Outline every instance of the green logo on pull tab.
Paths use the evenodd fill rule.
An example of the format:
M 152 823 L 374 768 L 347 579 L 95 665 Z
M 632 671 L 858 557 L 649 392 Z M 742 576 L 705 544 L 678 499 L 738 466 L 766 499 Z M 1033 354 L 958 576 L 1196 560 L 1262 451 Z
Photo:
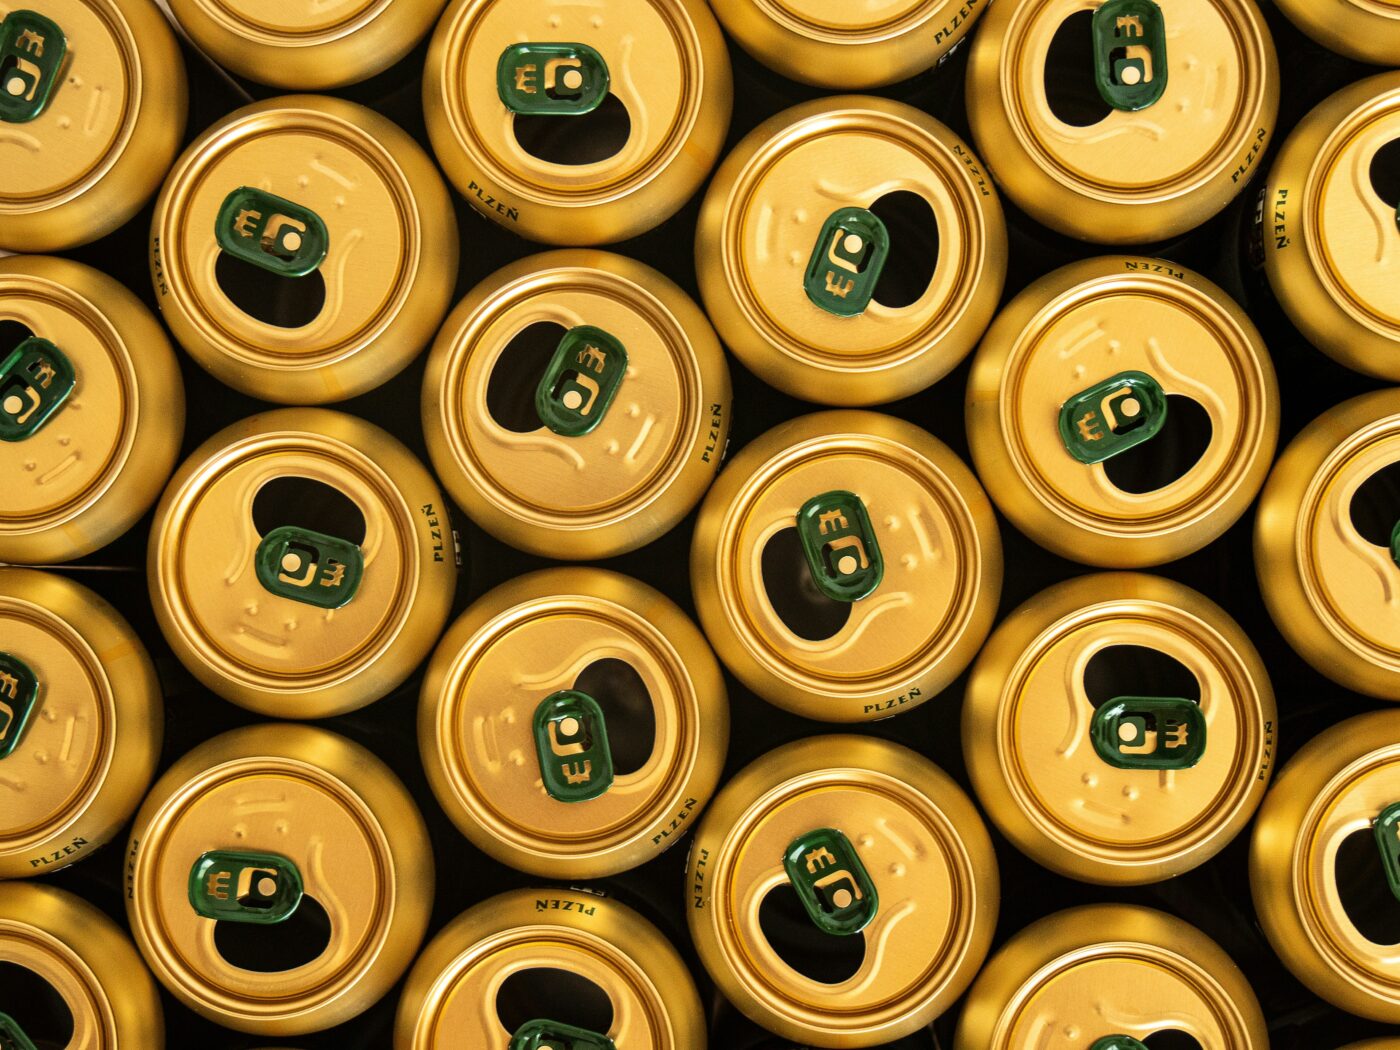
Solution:
M 27 664 L 9 653 L 0 652 L 0 760 L 9 757 L 16 749 L 31 718 L 38 706 L 39 686 L 37 677 Z
M 244 261 L 280 276 L 301 277 L 315 271 L 326 257 L 329 244 L 328 232 L 321 218 L 309 209 L 266 191 L 246 186 L 230 192 L 221 206 L 216 219 L 216 240 L 223 250 Z
M 878 216 L 864 208 L 848 207 L 834 212 L 822 226 L 810 258 L 804 280 L 804 287 L 808 297 L 816 306 L 837 316 L 850 317 L 863 313 L 870 303 L 889 254 L 889 236 L 886 226 Z
M 1091 723 L 1090 735 L 1095 751 L 1107 763 L 1118 768 L 1144 770 L 1182 770 L 1196 766 L 1205 752 L 1207 728 L 1204 716 L 1198 704 L 1184 699 L 1166 698 L 1122 697 L 1105 702 L 1096 710 Z
M 15 442 L 24 440 L 40 430 L 70 395 L 76 383 L 76 375 L 72 362 L 52 343 L 39 337 L 31 337 L 24 340 L 0 362 L 0 441 Z
M 542 700 L 533 715 L 533 732 L 541 775 L 546 792 L 556 800 L 568 803 L 584 802 L 596 798 L 606 792 L 613 782 L 614 772 L 609 743 L 602 709 L 593 698 L 578 690 L 561 690 Z
M 1388 885 L 1396 899 L 1400 901 L 1400 801 L 1389 806 L 1383 811 L 1373 827 L 1375 838 L 1381 857 Z
M 1132 1037 L 1124 1035 L 1113 1035 L 1104 1037 L 1096 1041 L 1090 1046 L 1089 1050 L 1148 1050 L 1145 1044 Z
M 0 24 L 0 120 L 11 123 L 22 123 L 34 120 L 44 111 L 55 88 L 66 51 L 66 37 L 56 23 L 33 11 L 17 10 L 8 14 Z
M 542 423 L 551 431 L 562 436 L 577 437 L 589 433 L 600 423 L 614 399 L 626 375 L 628 360 L 626 349 L 620 341 L 602 329 L 585 325 L 567 330 L 536 389 L 535 406 Z
M 1166 395 L 1155 379 L 1142 372 L 1124 371 L 1070 398 L 1061 408 L 1058 427 L 1065 449 L 1082 464 L 1097 464 L 1120 454 L 1154 437 L 1165 423 L 1168 404 Z
M 363 554 L 358 546 L 347 541 L 295 526 L 283 526 L 274 529 L 263 538 L 255 553 L 256 576 L 265 589 L 276 595 L 326 609 L 341 608 L 353 598 L 363 577 L 364 567 Z
M 577 1027 L 547 1020 L 532 1020 L 521 1026 L 511 1039 L 508 1050 L 616 1050 L 614 1042 L 606 1036 Z
M 1151 106 L 1161 98 L 1167 86 L 1168 71 L 1165 23 L 1161 8 L 1152 0 L 1109 0 L 1094 13 L 1092 24 L 1096 84 L 1103 100 L 1114 109 L 1137 111 Z
M 31 1041 L 13 1018 L 6 1014 L 0 1012 L 0 1050 L 37 1050 L 35 1044 Z
M 852 935 L 861 931 L 874 919 L 878 909 L 878 895 L 865 867 L 847 837 L 839 829 L 823 828 L 802 835 L 790 844 L 783 857 L 786 874 L 812 922 L 825 933 L 840 936 Z
M 283 922 L 295 912 L 303 897 L 303 880 L 293 861 L 275 854 L 254 852 L 216 850 L 202 854 L 191 868 L 188 883 L 188 900 L 198 915 L 211 919 L 253 924 L 270 925 Z
M 571 116 L 584 115 L 596 109 L 609 91 L 610 77 L 607 65 L 600 53 L 588 45 L 579 43 L 521 43 L 506 47 L 498 61 L 497 76 L 498 95 L 507 109 L 516 114 Z
M 851 603 L 865 598 L 877 588 L 883 579 L 883 559 L 873 527 L 863 502 L 853 493 L 837 490 L 809 499 L 796 515 L 799 534 L 814 582 L 826 596 L 836 601 Z

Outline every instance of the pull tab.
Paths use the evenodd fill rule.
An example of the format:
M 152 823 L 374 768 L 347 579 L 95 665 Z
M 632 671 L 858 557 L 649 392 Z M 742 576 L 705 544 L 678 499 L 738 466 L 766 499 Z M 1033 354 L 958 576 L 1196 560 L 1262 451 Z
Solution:
M 870 303 L 889 254 L 889 234 L 883 221 L 871 211 L 857 207 L 845 207 L 834 212 L 822 226 L 810 257 L 804 281 L 806 295 L 818 307 L 836 316 L 849 317 L 862 314 Z
M 276 595 L 325 609 L 341 608 L 353 598 L 363 577 L 364 567 L 363 555 L 359 547 L 347 541 L 295 526 L 282 526 L 272 530 L 263 539 L 255 552 L 255 567 L 258 580 L 265 589 Z
M 1168 405 L 1166 394 L 1156 380 L 1143 372 L 1125 371 L 1093 386 L 1066 401 L 1059 412 L 1059 431 L 1066 450 L 1082 464 L 1097 464 L 1120 454 L 1154 437 L 1165 423 Z
M 27 664 L 9 653 L 0 652 L 0 760 L 7 758 L 15 751 L 33 714 L 38 707 L 39 685 L 37 677 Z
M 536 390 L 535 399 L 536 410 L 543 424 L 554 433 L 569 437 L 577 437 L 589 433 L 601 422 L 625 378 L 628 362 L 627 350 L 618 339 L 599 328 L 585 325 L 569 329 L 560 342 Z
M 296 911 L 303 897 L 303 880 L 293 861 L 275 854 L 253 852 L 216 850 L 202 854 L 191 868 L 188 883 L 188 899 L 195 912 L 206 918 L 243 923 L 269 925 L 283 922 Z
M 512 1037 L 508 1050 L 616 1050 L 614 1042 L 606 1036 L 577 1027 L 548 1020 L 532 1020 L 521 1026 Z
M 1400 567 L 1400 521 L 1397 522 L 1392 531 L 1390 542 L 1390 551 L 1392 560 Z
M 11 123 L 22 123 L 34 120 L 44 111 L 56 86 L 66 52 L 66 36 L 55 22 L 31 10 L 14 10 L 0 24 L 0 120 Z
M 1400 801 L 1386 808 L 1377 820 L 1373 828 L 1375 838 L 1381 857 L 1388 885 L 1396 899 L 1400 901 Z
M 883 561 L 878 541 L 863 501 L 853 493 L 835 490 L 808 500 L 797 513 L 797 526 L 810 571 L 814 581 L 823 594 L 836 601 L 851 603 L 865 598 L 879 586 L 883 578 Z
M 329 244 L 328 232 L 321 218 L 311 210 L 267 191 L 245 186 L 232 191 L 224 200 L 216 219 L 216 239 L 222 249 L 237 258 L 275 274 L 287 277 L 301 277 L 315 271 L 326 257 Z
M 0 440 L 11 442 L 22 441 L 38 432 L 71 394 L 76 382 L 76 375 L 72 362 L 52 343 L 39 337 L 31 337 L 22 341 L 0 364 Z
M 508 110 L 515 114 L 573 116 L 584 115 L 596 109 L 609 92 L 610 76 L 606 62 L 597 50 L 583 43 L 518 43 L 505 48 L 498 62 L 497 75 L 498 95 Z
M 6 1014 L 0 1012 L 0 1050 L 37 1050 L 36 1045 L 31 1041 L 13 1018 Z
M 561 690 L 549 696 L 537 706 L 533 719 L 533 731 L 541 775 L 546 792 L 556 800 L 568 803 L 584 802 L 598 797 L 608 790 L 615 777 L 603 711 L 593 698 L 578 690 Z
M 823 828 L 802 835 L 790 844 L 783 857 L 784 868 L 791 883 L 812 922 L 825 933 L 841 936 L 857 934 L 874 919 L 878 909 L 878 893 L 866 869 L 848 838 L 839 829 Z
M 1113 1035 L 1104 1037 L 1093 1043 L 1089 1050 L 1149 1050 L 1142 1042 L 1132 1037 L 1124 1035 Z
M 1109 0 L 1094 12 L 1092 25 L 1096 83 L 1101 96 L 1108 105 L 1118 110 L 1137 111 L 1150 107 L 1162 97 L 1167 85 L 1168 73 L 1165 22 L 1161 9 L 1153 0 Z
M 1096 711 L 1091 723 L 1090 735 L 1095 751 L 1108 764 L 1118 768 L 1142 770 L 1180 770 L 1194 767 L 1205 753 L 1207 734 L 1205 718 L 1198 704 L 1186 699 L 1123 697 L 1104 702 Z

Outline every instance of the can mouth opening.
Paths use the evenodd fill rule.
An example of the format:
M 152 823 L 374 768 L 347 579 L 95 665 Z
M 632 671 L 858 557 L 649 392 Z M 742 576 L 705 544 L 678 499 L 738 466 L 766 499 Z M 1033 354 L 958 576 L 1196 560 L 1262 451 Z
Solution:
M 852 603 L 836 601 L 822 592 L 812 574 L 796 525 L 779 531 L 768 539 L 761 556 L 761 581 L 770 602 L 781 621 L 793 634 L 807 641 L 822 641 L 833 637 L 844 628 L 851 614 Z
M 1369 173 L 1372 189 L 1388 207 L 1400 210 L 1400 138 L 1389 141 L 1378 149 L 1372 160 Z
M 1180 698 L 1199 704 L 1201 697 L 1200 684 L 1195 674 L 1177 659 L 1157 649 L 1135 645 L 1110 645 L 1094 653 L 1085 666 L 1083 684 L 1085 696 L 1090 705 L 1096 709 L 1112 700 L 1126 696 L 1154 696 Z
M 22 322 L 12 319 L 0 319 L 0 361 L 4 360 L 13 350 L 26 340 L 35 336 L 35 332 Z
M 809 979 L 823 984 L 838 985 L 848 981 L 860 971 L 865 959 L 866 946 L 864 933 L 838 937 L 820 930 L 811 920 L 792 886 L 786 882 L 775 886 L 764 897 L 759 910 L 759 928 L 776 954 L 791 968 Z
M 612 158 L 624 149 L 631 136 L 632 122 L 627 107 L 615 94 L 609 93 L 595 109 L 581 115 L 515 114 L 513 118 L 513 131 L 518 144 L 529 154 L 548 163 L 566 166 L 580 166 L 598 163 Z
M 215 263 L 215 281 L 222 292 L 237 308 L 260 322 L 282 328 L 292 329 L 301 328 L 315 321 L 324 307 L 326 295 L 325 282 L 319 269 L 300 277 L 291 277 L 274 273 L 220 250 Z
M 1166 418 L 1159 432 L 1149 440 L 1127 449 L 1102 463 L 1108 480 L 1121 491 L 1136 495 L 1150 494 L 1164 488 L 1180 479 L 1193 469 L 1209 448 L 1213 434 L 1213 425 L 1206 409 L 1194 399 L 1181 394 L 1168 394 Z
M 1143 1044 L 1149 1050 L 1205 1050 L 1202 1044 L 1193 1036 L 1179 1029 L 1172 1029 L 1155 1033 L 1142 1039 Z
M 937 219 L 929 203 L 922 195 L 909 191 L 896 191 L 881 196 L 868 209 L 884 223 L 890 234 L 889 253 L 872 295 L 873 300 L 890 309 L 906 309 L 922 298 L 932 281 L 939 259 L 940 237 Z
M 354 501 L 342 492 L 320 481 L 302 476 L 289 475 L 268 480 L 255 494 L 251 508 L 254 527 L 262 537 L 280 527 L 293 526 L 341 539 L 362 547 L 366 534 L 366 520 L 364 514 Z
M 308 964 L 321 957 L 329 946 L 332 932 L 330 918 L 322 905 L 309 895 L 304 895 L 293 913 L 283 922 L 270 925 L 222 920 L 216 920 L 213 940 L 216 951 L 230 965 L 249 972 L 272 973 L 288 971 Z
M 655 748 L 656 720 L 651 696 L 640 674 L 626 661 L 614 658 L 605 658 L 592 662 L 580 672 L 573 688 L 592 697 L 603 710 L 614 775 L 634 774 L 646 764 Z
M 495 1005 L 498 1019 L 507 1032 L 514 1033 L 530 1021 L 542 1018 L 598 1033 L 611 1032 L 614 1016 L 614 1006 L 607 992 L 596 983 L 578 973 L 550 967 L 531 967 L 511 974 L 502 981 L 497 993 Z
M 487 411 L 497 425 L 511 433 L 530 433 L 544 428 L 536 403 L 536 389 L 568 329 L 561 324 L 541 321 L 532 323 L 513 336 L 498 356 L 487 379 L 486 398 Z
M 0 1009 L 11 1017 L 39 1050 L 65 1050 L 73 1039 L 75 1024 L 69 1004 L 51 983 L 34 971 L 20 964 L 0 960 L 0 989 L 5 990 Z
M 1100 94 L 1095 79 L 1094 35 L 1093 30 L 1094 10 L 1085 9 L 1068 16 L 1055 32 L 1046 55 L 1044 81 L 1044 87 L 1047 103 L 1054 116 L 1064 124 L 1074 127 L 1090 127 L 1106 119 L 1113 111 Z
M 1347 917 L 1358 932 L 1373 944 L 1388 948 L 1400 944 L 1400 904 L 1390 889 L 1373 830 L 1369 827 L 1352 832 L 1340 844 L 1336 854 L 1335 871 L 1338 899 Z
M 1355 489 L 1351 500 L 1349 514 L 1352 526 L 1365 541 L 1381 548 L 1390 550 L 1394 532 L 1400 520 L 1400 461 L 1379 468 Z

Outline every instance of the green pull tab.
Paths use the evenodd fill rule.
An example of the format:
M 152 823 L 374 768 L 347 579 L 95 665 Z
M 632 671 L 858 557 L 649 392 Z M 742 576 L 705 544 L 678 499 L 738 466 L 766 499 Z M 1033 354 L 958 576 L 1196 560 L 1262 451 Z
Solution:
M 537 706 L 533 719 L 533 731 L 541 775 L 546 792 L 556 800 L 568 803 L 584 802 L 598 797 L 607 791 L 614 779 L 614 771 L 603 712 L 598 703 L 585 693 L 575 690 L 561 690 L 549 696 Z
M 1090 733 L 1095 752 L 1108 764 L 1118 768 L 1142 770 L 1181 770 L 1196 766 L 1205 752 L 1207 736 L 1206 720 L 1199 705 L 1189 700 L 1169 698 L 1121 697 L 1101 704 L 1093 716 Z
M 512 1038 L 507 1050 L 616 1050 L 614 1042 L 606 1036 L 574 1026 L 547 1020 L 533 1020 L 521 1025 Z
M 1136 111 L 1150 107 L 1162 97 L 1167 85 L 1168 73 L 1165 22 L 1161 9 L 1153 0 L 1109 0 L 1095 11 L 1092 23 L 1096 83 L 1100 95 L 1109 106 L 1119 110 Z
M 13 1018 L 6 1014 L 0 1012 L 0 1050 L 37 1050 L 35 1044 L 31 1041 Z
M 353 598 L 363 577 L 364 567 L 363 554 L 358 546 L 347 541 L 295 526 L 283 526 L 274 529 L 263 538 L 255 553 L 255 566 L 258 579 L 265 589 L 276 595 L 326 609 L 341 608 Z
M 1376 821 L 1373 829 L 1377 845 L 1380 852 L 1388 884 L 1394 896 L 1400 901 L 1400 801 L 1387 807 Z
M 497 75 L 498 95 L 508 110 L 515 114 L 570 116 L 584 115 L 596 109 L 609 92 L 610 76 L 606 62 L 597 50 L 583 43 L 518 43 L 505 48 L 498 62 Z
M 1060 410 L 1059 431 L 1066 450 L 1082 464 L 1097 464 L 1120 454 L 1154 437 L 1165 423 L 1168 405 L 1167 396 L 1154 378 L 1142 372 L 1124 371 L 1068 399 Z
M 851 603 L 865 598 L 879 586 L 883 578 L 883 560 L 874 529 L 862 500 L 853 493 L 837 490 L 809 499 L 797 513 L 797 524 L 801 541 L 814 582 L 826 596 L 836 601 Z
M 1392 531 L 1390 542 L 1390 551 L 1392 560 L 1396 562 L 1397 566 L 1400 566 L 1400 521 L 1398 521 Z
M 551 431 L 562 436 L 577 437 L 589 433 L 599 424 L 611 405 L 625 377 L 628 365 L 628 352 L 618 339 L 599 328 L 583 325 L 568 330 L 560 342 L 536 390 L 535 399 L 536 410 L 543 424 Z
M 834 212 L 822 226 L 810 257 L 804 280 L 805 293 L 815 305 L 836 316 L 849 317 L 860 315 L 869 305 L 889 254 L 889 236 L 886 226 L 878 216 L 863 207 L 845 207 Z
M 9 757 L 16 749 L 32 716 L 37 709 L 39 697 L 39 683 L 36 675 L 22 660 L 8 653 L 0 652 L 0 760 Z
M 303 880 L 293 861 L 275 854 L 254 852 L 214 850 L 201 855 L 191 869 L 188 882 L 188 899 L 195 912 L 206 918 L 243 923 L 269 925 L 283 922 L 296 911 L 303 897 Z
M 1148 1050 L 1145 1044 L 1132 1037 L 1124 1035 L 1114 1035 L 1104 1037 L 1096 1041 L 1090 1046 L 1089 1050 Z
M 328 232 L 321 218 L 311 210 L 267 191 L 245 186 L 228 193 L 216 217 L 216 239 L 222 249 L 237 258 L 275 274 L 287 277 L 301 277 L 315 271 L 326 257 L 329 244 Z
M 76 374 L 72 362 L 52 343 L 39 337 L 31 337 L 22 341 L 0 364 L 0 440 L 11 442 L 22 441 L 39 431 L 67 399 L 76 384 Z
M 878 895 L 869 874 L 848 838 L 839 829 L 823 828 L 802 835 L 791 843 L 784 855 L 783 862 L 788 877 L 812 922 L 825 933 L 841 936 L 852 935 L 864 929 L 874 918 L 878 909 Z
M 0 21 L 0 120 L 11 123 L 22 123 L 34 120 L 44 111 L 57 83 L 66 52 L 66 37 L 57 24 L 33 10 L 15 10 Z

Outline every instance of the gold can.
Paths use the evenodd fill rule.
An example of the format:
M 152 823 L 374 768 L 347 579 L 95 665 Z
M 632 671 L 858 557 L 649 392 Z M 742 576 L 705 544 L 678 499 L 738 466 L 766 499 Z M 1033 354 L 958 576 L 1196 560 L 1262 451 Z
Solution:
M 20 342 L 0 353 L 0 490 L 7 494 L 0 515 L 0 561 L 32 563 L 66 561 L 94 551 L 126 532 L 152 505 L 172 470 L 183 433 L 185 405 L 178 364 L 160 325 L 129 290 L 93 268 L 55 257 L 18 256 L 0 260 L 0 323 L 22 326 Z
M 876 404 L 915 394 L 945 375 L 973 349 L 992 319 L 1003 288 L 1007 262 L 1007 234 L 999 199 L 975 155 L 948 127 L 908 105 L 872 97 L 848 96 L 805 102 L 770 119 L 744 138 L 719 168 L 704 199 L 696 235 L 696 268 L 703 300 L 721 338 L 749 368 L 774 387 L 807 400 L 846 407 Z
M 177 41 L 157 6 L 144 0 L 37 0 L 31 10 L 12 4 L 0 9 L 0 64 L 5 82 L 0 97 L 0 121 L 5 127 L 0 153 L 5 175 L 0 193 L 0 249 L 31 253 L 69 248 L 99 238 L 129 221 L 158 187 L 178 149 L 184 130 L 188 100 L 183 62 Z
M 1393 286 L 1400 273 L 1400 237 L 1396 217 L 1400 198 L 1393 183 L 1394 141 L 1400 134 L 1400 71 L 1367 78 L 1330 96 L 1307 115 L 1285 141 L 1273 165 L 1255 218 L 1265 269 L 1274 293 L 1287 314 L 1311 343 L 1348 368 L 1393 382 L 1400 380 L 1400 292 Z M 1388 15 L 1400 32 L 1400 6 Z
M 1139 1042 L 1172 1032 L 1193 1037 L 1202 1050 L 1268 1050 L 1269 1042 L 1264 1014 L 1242 971 L 1214 941 L 1180 919 L 1140 906 L 1109 904 L 1073 908 L 1048 916 L 1012 937 L 990 960 L 969 992 L 951 1050 L 1017 1050 L 1034 1044 L 1038 1050 L 1068 1050 L 1086 1047 L 1124 1047 L 1123 1036 Z
M 1319 671 L 1348 688 L 1384 699 L 1400 700 L 1400 626 L 1391 607 L 1400 556 L 1400 530 L 1395 519 L 1394 477 L 1400 458 L 1400 389 L 1366 393 L 1329 410 L 1304 429 L 1282 453 L 1261 495 L 1255 523 L 1254 552 L 1260 590 L 1276 626 L 1293 647 Z
M 425 825 L 407 790 L 378 758 L 357 744 L 317 727 L 264 723 L 224 733 L 182 757 L 160 778 L 138 814 L 127 847 L 127 916 L 138 946 L 160 982 L 188 1008 L 225 1027 L 272 1037 L 320 1031 L 353 1018 L 382 998 L 409 967 L 426 930 L 434 892 L 433 859 Z
M 769 701 L 796 714 L 829 722 L 869 721 L 902 713 L 939 694 L 970 663 L 992 626 L 1002 584 L 1002 549 L 993 510 L 972 473 L 944 444 L 913 424 L 869 411 L 828 411 L 802 417 L 774 428 L 745 447 L 721 474 L 700 511 L 691 553 L 691 582 L 700 621 L 721 659 L 744 684 Z
M 20 883 L 0 883 L 0 965 L 9 971 L 0 1027 L 5 1045 L 99 1048 L 106 1050 L 161 1050 L 165 1045 L 164 1020 L 156 985 L 125 933 L 109 917 L 75 895 L 51 887 Z
M 1278 440 L 1280 405 L 1274 368 L 1259 332 L 1241 308 L 1213 283 L 1173 263 L 1158 259 L 1110 256 L 1071 263 L 1034 283 L 1002 310 L 974 359 L 967 392 L 967 430 L 975 467 L 997 505 L 1020 530 L 1062 557 L 1112 568 L 1133 568 L 1169 562 L 1197 550 L 1222 535 L 1244 513 L 1265 481 Z
M 516 547 L 552 559 L 608 558 L 644 545 L 680 523 L 710 486 L 726 447 L 732 389 L 724 353 L 706 317 L 681 289 L 655 270 L 627 258 L 593 249 L 544 253 L 507 266 L 478 285 L 448 318 L 429 357 L 422 398 L 424 434 L 433 463 L 453 498 L 483 528 Z
M 663 934 L 637 912 L 605 896 L 574 888 L 517 889 L 481 902 L 456 918 L 428 944 L 409 975 L 397 1013 L 393 1050 L 429 1050 L 448 1045 L 471 1047 L 564 1045 L 568 1036 L 580 1041 L 567 1045 L 615 1045 L 618 1050 L 704 1050 L 707 1044 L 702 1005 L 684 961 Z
M 1279 100 L 1279 72 L 1275 48 L 1264 17 L 1253 0 L 1106 0 L 1013 0 L 992 5 L 973 44 L 966 93 L 980 103 L 968 109 L 974 138 L 1003 191 L 1038 222 L 1073 237 L 1102 244 L 1148 243 L 1181 235 L 1218 213 L 1243 189 L 1274 132 Z
M 830 0 L 713 0 L 716 16 L 738 43 L 759 61 L 790 78 L 819 87 L 852 90 L 888 85 L 921 73 L 938 64 L 965 39 L 990 0 L 876 0 L 858 5 Z
M 1393 1039 L 1379 1038 L 1349 1045 L 1339 1050 L 1400 1050 L 1400 1038 Z
M 650 587 L 615 573 L 593 568 L 561 568 L 532 573 L 498 587 L 475 602 L 447 631 L 425 673 L 418 725 L 421 752 L 431 787 L 447 815 L 476 846 L 507 865 L 550 878 L 601 878 L 635 867 L 673 845 L 684 835 L 713 792 L 723 763 L 729 732 L 729 709 L 721 671 L 702 634 L 675 604 Z
M 1276 0 L 1277 7 L 1302 31 L 1327 48 L 1359 61 L 1389 67 L 1400 64 L 1400 7 L 1391 0 Z
M 402 370 L 431 340 L 449 305 L 458 266 L 457 226 L 447 189 L 428 155 L 399 127 L 363 106 L 325 96 L 289 96 L 252 104 L 219 121 L 195 141 L 176 162 L 156 203 L 149 262 L 160 308 L 175 337 L 201 366 L 225 383 L 255 397 L 280 403 L 307 404 L 342 400 L 374 388 Z
M 1073 878 L 1109 885 L 1146 884 L 1181 874 L 1212 858 L 1244 828 L 1262 799 L 1272 771 L 1276 714 L 1274 695 L 1262 660 L 1244 632 L 1219 606 L 1182 584 L 1143 574 L 1112 573 L 1077 578 L 1049 588 L 1020 607 L 998 626 L 973 667 L 963 709 L 962 742 L 974 788 L 991 819 L 1016 846 L 1041 865 Z
M 0 799 L 0 879 L 45 874 L 82 859 L 111 839 L 134 812 L 150 783 L 160 751 L 164 722 L 162 696 L 153 666 L 138 636 L 120 614 L 93 592 L 61 576 L 27 569 L 0 568 Z
M 972 802 L 940 768 L 904 747 L 870 737 L 831 735 L 810 738 L 778 748 L 751 764 L 725 785 L 702 820 L 691 848 L 688 869 L 690 931 L 705 967 L 724 996 L 753 1021 L 789 1039 L 824 1047 L 867 1047 L 883 1044 L 926 1026 L 963 994 L 990 947 L 999 904 L 999 876 L 991 840 Z
M 732 76 L 723 34 L 704 0 L 601 0 L 565 8 L 522 0 L 455 0 L 444 14 L 432 38 L 424 70 L 423 105 L 429 137 L 440 165 L 470 205 L 489 219 L 528 239 L 562 245 L 590 245 L 623 240 L 652 229 L 677 211 L 707 178 L 725 140 L 732 109 Z
M 394 690 L 430 652 L 447 620 L 457 577 L 455 540 L 444 501 L 431 476 L 404 446 L 381 429 L 349 415 L 322 409 L 283 409 L 255 416 L 222 430 L 194 452 L 177 471 L 156 510 L 148 550 L 150 594 L 161 629 L 176 655 L 202 684 L 234 703 L 274 717 L 322 718 L 360 708 Z
M 431 27 L 442 9 L 443 0 L 355 0 L 349 5 L 329 5 L 306 0 L 171 0 L 170 11 L 197 47 L 230 71 L 259 82 L 290 90 L 318 90 L 356 83 L 384 70 L 402 59 Z

